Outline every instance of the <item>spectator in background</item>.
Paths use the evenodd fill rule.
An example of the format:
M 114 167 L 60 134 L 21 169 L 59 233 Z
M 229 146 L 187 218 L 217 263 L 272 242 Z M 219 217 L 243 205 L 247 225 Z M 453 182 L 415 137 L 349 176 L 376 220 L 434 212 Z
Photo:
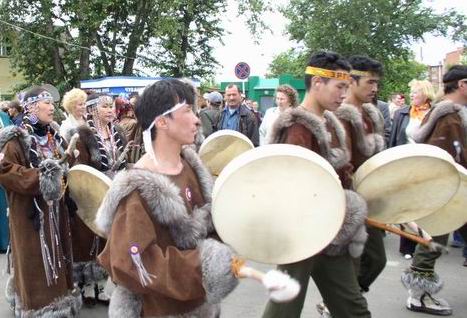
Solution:
M 115 102 L 116 116 L 119 124 L 124 130 L 127 141 L 132 141 L 135 137 L 136 128 L 137 122 L 135 117 L 134 108 L 130 102 L 130 101 L 123 97 L 116 97 Z
M 229 129 L 238 131 L 249 138 L 255 146 L 259 146 L 259 137 L 258 122 L 255 115 L 247 106 L 242 103 L 242 97 L 237 85 L 233 84 L 229 84 L 226 88 L 225 95 L 225 101 L 226 107 L 221 111 L 218 122 L 216 124 L 217 130 Z
M 67 113 L 67 117 L 62 123 L 60 127 L 60 135 L 65 139 L 69 140 L 68 132 L 72 129 L 77 127 L 86 123 L 84 118 L 86 110 L 86 103 L 87 95 L 82 89 L 74 88 L 65 94 L 63 98 L 63 106 Z
M 403 94 L 399 93 L 395 93 L 391 95 L 389 103 L 389 111 L 391 120 L 393 120 L 395 112 L 401 108 L 405 106 L 405 97 Z
M 379 100 L 375 97 L 374 103 L 380 111 L 382 113 L 384 121 L 384 134 L 385 144 L 388 145 L 391 132 L 392 121 L 391 121 L 389 108 L 388 103 L 387 103 L 383 101 Z
M 8 112 L 11 119 L 11 120 L 15 126 L 19 126 L 22 124 L 23 118 L 23 110 L 19 102 L 15 100 L 14 100 L 10 102 L 8 106 Z
M 409 84 L 411 91 L 410 95 L 411 99 L 411 106 L 405 106 L 395 111 L 390 139 L 388 147 L 393 147 L 409 143 L 414 143 L 413 135 L 419 128 L 423 119 L 430 109 L 431 107 L 431 103 L 435 97 L 435 92 L 431 83 L 426 80 L 412 80 Z M 407 259 L 411 259 L 415 250 L 416 243 L 401 236 L 399 252 Z
M 276 107 L 272 107 L 268 109 L 265 113 L 263 120 L 259 129 L 260 139 L 260 145 L 268 144 L 269 134 L 272 126 L 275 121 L 282 112 L 292 107 L 296 107 L 298 104 L 298 93 L 294 88 L 289 85 L 285 84 L 280 86 L 276 89 L 275 98 Z
M 204 137 L 207 137 L 215 131 L 217 130 L 216 125 L 217 121 L 218 121 L 223 101 L 223 95 L 216 91 L 214 91 L 205 95 L 207 106 L 199 111 L 199 116 L 202 127 Z

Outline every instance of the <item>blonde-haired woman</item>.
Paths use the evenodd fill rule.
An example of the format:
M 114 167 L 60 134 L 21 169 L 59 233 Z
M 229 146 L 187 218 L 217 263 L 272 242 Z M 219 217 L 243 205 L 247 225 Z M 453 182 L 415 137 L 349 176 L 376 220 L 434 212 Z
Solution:
M 280 113 L 290 108 L 298 106 L 299 100 L 298 94 L 296 90 L 289 85 L 285 84 L 280 86 L 276 89 L 275 98 L 276 107 L 269 108 L 266 112 L 259 129 L 260 139 L 260 145 L 268 144 L 268 134 L 273 124 L 278 117 Z
M 60 127 L 60 135 L 64 137 L 64 138 L 68 138 L 68 133 L 71 129 L 76 128 L 81 125 L 85 124 L 85 117 L 86 108 L 85 103 L 87 98 L 87 94 L 83 90 L 75 88 L 65 93 L 63 100 L 63 106 L 67 113 L 67 117 L 62 123 Z
M 392 147 L 409 143 L 414 143 L 413 135 L 419 128 L 425 116 L 430 110 L 432 102 L 435 98 L 436 94 L 432 85 L 428 80 L 413 80 L 408 84 L 410 88 L 410 106 L 406 106 L 396 111 L 394 115 L 393 123 L 389 145 L 389 147 Z M 407 259 L 411 259 L 415 249 L 416 243 L 405 238 L 401 238 L 399 251 Z

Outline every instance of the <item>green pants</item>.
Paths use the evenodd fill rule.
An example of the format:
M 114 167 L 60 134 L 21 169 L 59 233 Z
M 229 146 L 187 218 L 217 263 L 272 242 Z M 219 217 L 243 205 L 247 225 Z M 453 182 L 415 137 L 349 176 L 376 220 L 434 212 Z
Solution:
M 425 245 L 417 244 L 412 262 L 411 267 L 414 270 L 426 272 L 434 272 L 434 268 L 436 260 L 443 254 L 438 251 L 431 251 Z M 449 238 L 449 234 L 444 235 L 438 236 L 433 237 L 433 240 L 438 243 L 446 246 Z
M 359 260 L 356 260 L 356 265 L 359 284 L 363 291 L 368 291 L 370 286 L 384 269 L 387 261 L 383 239 L 384 233 L 382 230 L 367 226 L 368 239 L 367 239 L 364 250 Z
M 366 300 L 362 295 L 356 278 L 351 257 L 347 255 L 343 256 L 328 256 L 319 254 L 297 263 L 277 266 L 279 269 L 286 272 L 292 277 L 299 281 L 301 288 L 299 295 L 291 302 L 279 304 L 269 301 L 262 318 L 296 318 L 300 317 L 306 294 L 310 275 L 319 289 L 319 291 L 333 318 L 371 317 Z

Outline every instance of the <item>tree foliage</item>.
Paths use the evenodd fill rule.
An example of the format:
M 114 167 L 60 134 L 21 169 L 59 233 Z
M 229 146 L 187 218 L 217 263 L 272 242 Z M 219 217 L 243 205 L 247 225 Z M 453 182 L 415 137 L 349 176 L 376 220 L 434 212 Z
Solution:
M 450 10 L 437 15 L 432 9 L 422 5 L 423 0 L 374 0 L 370 2 L 366 0 L 290 0 L 289 4 L 282 9 L 283 14 L 290 20 L 287 29 L 292 39 L 304 44 L 310 51 L 325 50 L 335 51 L 347 56 L 358 54 L 365 54 L 381 61 L 397 58 L 408 57 L 410 50 L 410 45 L 415 41 L 423 39 L 424 34 L 433 33 L 440 35 L 450 35 L 459 38 L 465 33 L 465 16 Z
M 308 53 L 303 51 L 293 49 L 289 49 L 288 51 L 280 53 L 273 58 L 273 60 L 269 66 L 268 71 L 267 77 L 271 78 L 278 77 L 282 74 L 290 74 L 296 77 L 303 77 L 304 73 L 304 68 L 307 63 Z
M 379 92 L 379 98 L 387 101 L 391 94 L 396 93 L 403 93 L 407 96 L 409 95 L 410 91 L 408 84 L 411 80 L 416 79 L 418 80 L 425 79 L 427 74 L 427 67 L 423 64 L 417 62 L 412 58 L 405 59 L 403 58 L 395 58 L 386 62 L 384 75 Z
M 421 40 L 425 34 L 430 33 L 452 37 L 455 40 L 466 40 L 466 29 L 465 16 L 450 10 L 437 15 L 432 9 L 422 5 L 423 0 L 374 0 L 370 2 L 366 0 L 291 0 L 281 11 L 289 20 L 287 27 L 291 39 L 296 41 L 306 49 L 298 51 L 290 50 L 277 55 L 269 66 L 269 76 L 276 76 L 287 73 L 302 77 L 309 53 L 321 50 L 328 50 L 338 52 L 346 57 L 353 55 L 367 55 L 384 63 L 385 72 L 380 91 L 380 98 L 385 99 L 393 92 L 408 92 L 407 84 L 410 80 L 423 78 L 427 70 L 425 66 L 416 62 L 410 49 L 410 45 L 416 41 Z
M 187 0 L 4 0 L 0 5 L 0 20 L 22 28 L 12 27 L 0 22 L 2 26 L 0 32 L 7 36 L 12 44 L 11 57 L 13 66 L 23 73 L 28 83 L 37 83 L 46 82 L 56 85 L 61 91 L 77 85 L 80 79 L 103 76 L 126 75 L 144 75 L 148 71 L 153 74 L 180 77 L 204 77 L 213 74 L 218 64 L 212 54 L 213 44 L 221 40 L 225 32 L 221 23 L 226 14 L 227 0 L 207 0 L 203 1 Z M 246 14 L 248 26 L 253 30 L 262 23 L 260 11 L 270 8 L 269 1 L 257 0 L 237 0 L 238 14 Z

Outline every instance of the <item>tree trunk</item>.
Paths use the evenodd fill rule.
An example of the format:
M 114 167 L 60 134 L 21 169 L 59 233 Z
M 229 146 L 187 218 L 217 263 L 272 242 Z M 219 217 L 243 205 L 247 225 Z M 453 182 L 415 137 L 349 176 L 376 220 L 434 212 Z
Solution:
M 99 35 L 96 32 L 96 43 L 99 49 L 102 62 L 103 65 L 107 76 L 114 76 L 114 70 L 111 66 L 108 59 L 106 54 L 104 50 L 105 50 Z
M 134 29 L 129 38 L 129 41 L 126 53 L 126 56 L 122 72 L 123 75 L 132 75 L 136 56 L 137 51 L 140 44 L 146 22 L 147 17 L 150 16 L 150 12 L 152 8 L 150 8 L 150 1 L 144 0 L 138 1 L 138 7 L 135 19 Z

